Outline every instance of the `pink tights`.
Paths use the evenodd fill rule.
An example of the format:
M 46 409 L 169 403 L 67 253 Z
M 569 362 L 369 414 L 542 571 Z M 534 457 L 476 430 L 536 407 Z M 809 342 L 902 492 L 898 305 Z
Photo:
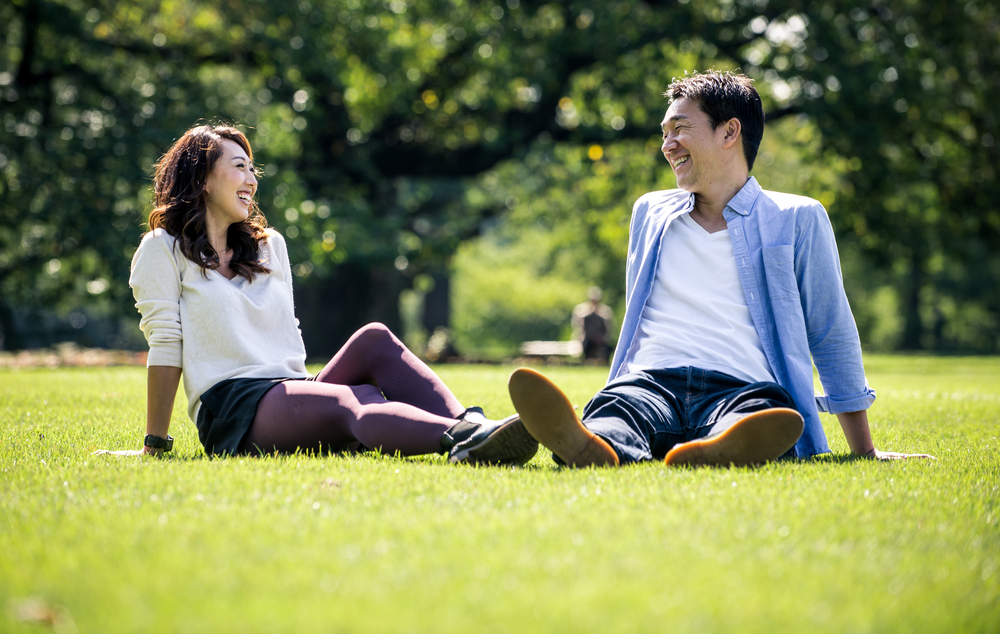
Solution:
M 383 452 L 416 455 L 439 451 L 441 435 L 453 425 L 465 409 L 435 373 L 421 361 L 383 324 L 373 323 L 358 330 L 316 377 L 315 381 L 291 380 L 275 385 L 259 402 L 254 421 L 239 447 L 239 453 L 293 452 L 297 449 L 327 451 L 350 449 L 360 444 Z

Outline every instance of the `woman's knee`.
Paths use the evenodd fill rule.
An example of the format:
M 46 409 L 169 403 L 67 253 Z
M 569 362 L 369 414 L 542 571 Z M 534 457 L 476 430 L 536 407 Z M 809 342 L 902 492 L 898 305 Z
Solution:
M 366 325 L 359 329 L 355 334 L 353 338 L 353 343 L 362 347 L 370 353 L 378 353 L 376 352 L 402 348 L 403 344 L 391 331 L 388 327 L 381 323 L 375 322 Z

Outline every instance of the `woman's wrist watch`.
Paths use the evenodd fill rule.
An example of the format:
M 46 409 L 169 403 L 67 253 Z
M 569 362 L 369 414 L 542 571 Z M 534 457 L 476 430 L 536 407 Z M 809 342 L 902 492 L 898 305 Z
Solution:
M 172 450 L 173 442 L 173 438 L 167 434 L 166 439 L 153 435 L 146 434 L 144 441 L 144 446 L 152 448 L 161 449 L 165 452 L 168 452 Z

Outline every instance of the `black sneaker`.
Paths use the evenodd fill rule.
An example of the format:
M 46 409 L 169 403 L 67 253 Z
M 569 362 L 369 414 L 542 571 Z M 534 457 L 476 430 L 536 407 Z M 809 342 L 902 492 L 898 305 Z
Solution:
M 516 414 L 498 421 L 487 419 L 480 408 L 472 407 L 467 409 L 458 422 L 443 435 L 441 441 L 442 448 L 447 452 L 451 462 L 466 462 L 474 464 L 513 465 L 522 465 L 531 460 L 538 450 L 538 443 L 527 431 Z

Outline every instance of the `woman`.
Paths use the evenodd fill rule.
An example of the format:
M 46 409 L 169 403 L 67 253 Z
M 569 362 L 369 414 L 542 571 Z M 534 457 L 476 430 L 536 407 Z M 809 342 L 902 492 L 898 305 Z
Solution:
M 154 181 L 155 207 L 149 218 L 149 229 L 133 259 L 130 282 L 141 317 L 140 327 L 149 342 L 146 433 L 143 450 L 125 453 L 159 454 L 173 447 L 168 431 L 173 403 L 182 373 L 189 402 L 189 415 L 196 423 L 201 441 L 208 454 L 262 454 L 303 450 L 334 451 L 368 449 L 410 455 L 447 452 L 452 462 L 525 464 L 538 449 L 516 415 L 500 421 L 487 420 L 479 408 L 465 408 L 436 375 L 382 324 L 371 324 L 358 331 L 314 378 L 306 372 L 304 348 L 293 307 L 292 278 L 285 242 L 280 234 L 269 228 L 255 201 L 257 186 L 251 148 L 244 134 L 231 126 L 200 126 L 187 131 L 156 164 Z

